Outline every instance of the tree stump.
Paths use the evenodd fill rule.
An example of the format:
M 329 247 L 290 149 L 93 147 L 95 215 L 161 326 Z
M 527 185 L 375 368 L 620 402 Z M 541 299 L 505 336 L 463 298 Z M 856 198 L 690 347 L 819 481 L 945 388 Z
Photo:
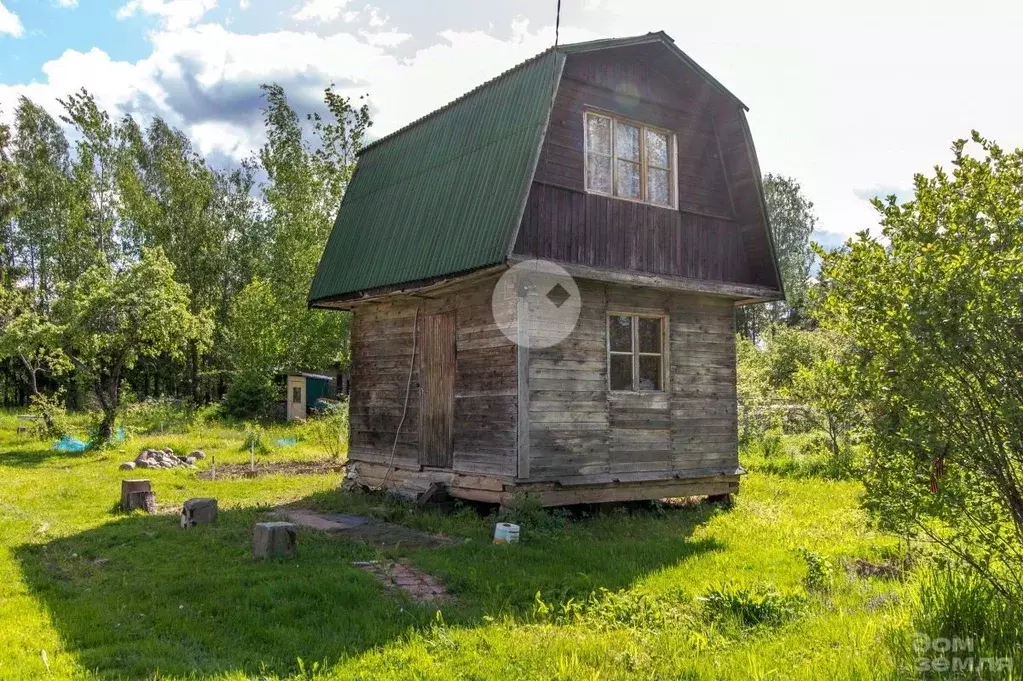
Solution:
M 121 499 L 121 508 L 123 512 L 129 512 L 136 509 L 142 509 L 150 513 L 155 513 L 155 493 L 152 492 L 150 480 L 146 479 L 136 479 L 132 480 L 122 480 Z
M 181 514 L 181 528 L 193 527 L 197 525 L 213 523 L 216 519 L 218 510 L 217 500 L 212 498 L 194 498 L 186 501 L 183 506 Z
M 264 559 L 270 557 L 291 557 L 295 555 L 297 543 L 297 527 L 294 523 L 282 522 L 265 522 L 255 524 L 253 539 L 253 556 L 259 559 Z

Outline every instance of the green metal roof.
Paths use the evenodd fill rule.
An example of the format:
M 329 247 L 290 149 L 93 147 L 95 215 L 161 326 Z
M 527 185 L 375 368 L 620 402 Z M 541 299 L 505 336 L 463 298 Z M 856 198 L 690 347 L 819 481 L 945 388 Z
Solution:
M 439 277 L 504 262 L 519 223 L 549 115 L 552 94 L 564 63 L 564 54 L 548 50 L 477 88 L 444 107 L 365 148 L 345 194 L 334 227 L 313 280 L 309 296 L 310 306 L 359 291 Z

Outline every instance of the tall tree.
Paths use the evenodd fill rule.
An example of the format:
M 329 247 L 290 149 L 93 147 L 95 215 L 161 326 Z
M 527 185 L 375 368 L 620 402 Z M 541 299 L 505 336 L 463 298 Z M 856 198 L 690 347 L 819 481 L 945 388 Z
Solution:
M 737 329 L 748 338 L 756 340 L 770 324 L 778 322 L 796 323 L 803 318 L 808 280 L 814 257 L 810 242 L 810 237 L 818 222 L 813 203 L 803 193 L 801 186 L 794 178 L 769 174 L 763 178 L 765 200 L 781 275 L 786 294 L 786 301 L 743 307 L 737 310 Z
M 263 188 L 269 237 L 266 262 L 255 270 L 258 279 L 252 286 L 266 287 L 247 296 L 262 302 L 260 306 L 246 306 L 242 309 L 266 309 L 268 291 L 279 310 L 280 323 L 275 326 L 282 339 L 270 346 L 287 348 L 276 371 L 292 367 L 325 367 L 347 362 L 348 315 L 309 310 L 306 303 L 308 288 L 332 227 L 341 198 L 354 170 L 355 160 L 370 123 L 367 104 L 355 108 L 349 99 L 339 96 L 329 87 L 324 94 L 328 115 L 311 114 L 308 119 L 313 131 L 313 144 L 306 140 L 300 120 L 280 85 L 263 85 L 267 103 L 264 115 L 268 141 L 260 151 L 259 159 L 268 179 Z
M 17 222 L 17 234 L 13 243 L 21 267 L 26 274 L 33 294 L 33 302 L 39 310 L 45 310 L 55 292 L 56 283 L 61 279 L 65 264 L 68 217 L 70 156 L 66 137 L 60 126 L 45 110 L 23 97 L 19 101 L 15 116 L 16 137 L 13 156 L 23 180 L 20 195 L 21 210 Z
M 124 117 L 116 130 L 124 149 L 118 176 L 118 188 L 121 204 L 122 234 L 138 247 L 160 247 L 174 266 L 176 279 L 188 286 L 190 293 L 190 312 L 194 315 L 210 315 L 217 306 L 222 292 L 222 269 L 228 267 L 226 221 L 223 214 L 217 211 L 219 185 L 217 176 L 193 149 L 187 137 L 156 117 L 144 134 L 131 117 Z M 200 379 L 205 363 L 194 341 L 186 353 L 188 384 L 192 399 L 198 401 L 202 395 Z
M 881 216 L 881 236 L 859 233 L 842 252 L 822 253 L 820 322 L 851 339 L 855 360 L 852 387 L 869 415 L 870 459 L 866 481 L 868 508 L 882 527 L 935 541 L 985 575 L 1004 594 L 1023 600 L 1023 386 L 1023 160 L 1023 150 L 1008 152 L 973 132 L 978 157 L 967 152 L 967 139 L 953 143 L 953 172 L 937 169 L 932 177 L 916 176 L 914 200 L 900 205 L 894 196 L 874 203 Z
M 54 306 L 54 314 L 62 335 L 62 345 L 79 371 L 89 379 L 103 413 L 98 435 L 100 441 L 109 440 L 121 405 L 121 393 L 123 374 L 141 358 L 180 357 L 191 341 L 204 345 L 209 341 L 209 321 L 190 313 L 187 287 L 175 281 L 173 266 L 160 250 L 144 249 L 139 260 L 122 269 L 116 269 L 107 263 L 96 264 L 64 289 Z

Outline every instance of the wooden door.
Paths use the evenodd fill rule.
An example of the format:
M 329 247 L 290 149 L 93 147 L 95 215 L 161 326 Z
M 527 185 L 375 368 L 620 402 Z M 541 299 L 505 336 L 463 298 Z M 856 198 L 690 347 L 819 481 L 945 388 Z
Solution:
M 455 316 L 453 312 L 422 316 L 420 323 L 421 347 L 419 372 L 421 401 L 420 422 L 420 462 L 423 466 L 451 468 L 452 464 L 455 367 Z
M 287 408 L 286 412 L 288 421 L 299 419 L 305 419 L 307 415 L 306 408 L 306 382 L 304 377 L 300 376 L 287 376 L 286 391 Z

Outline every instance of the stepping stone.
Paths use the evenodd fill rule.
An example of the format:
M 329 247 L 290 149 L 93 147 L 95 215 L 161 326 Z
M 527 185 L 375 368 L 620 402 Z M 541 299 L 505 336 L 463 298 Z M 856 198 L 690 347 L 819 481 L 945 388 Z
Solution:
M 296 551 L 297 543 L 297 525 L 287 522 L 264 522 L 255 524 L 253 539 L 253 554 L 256 559 L 265 559 L 271 557 L 293 557 Z

